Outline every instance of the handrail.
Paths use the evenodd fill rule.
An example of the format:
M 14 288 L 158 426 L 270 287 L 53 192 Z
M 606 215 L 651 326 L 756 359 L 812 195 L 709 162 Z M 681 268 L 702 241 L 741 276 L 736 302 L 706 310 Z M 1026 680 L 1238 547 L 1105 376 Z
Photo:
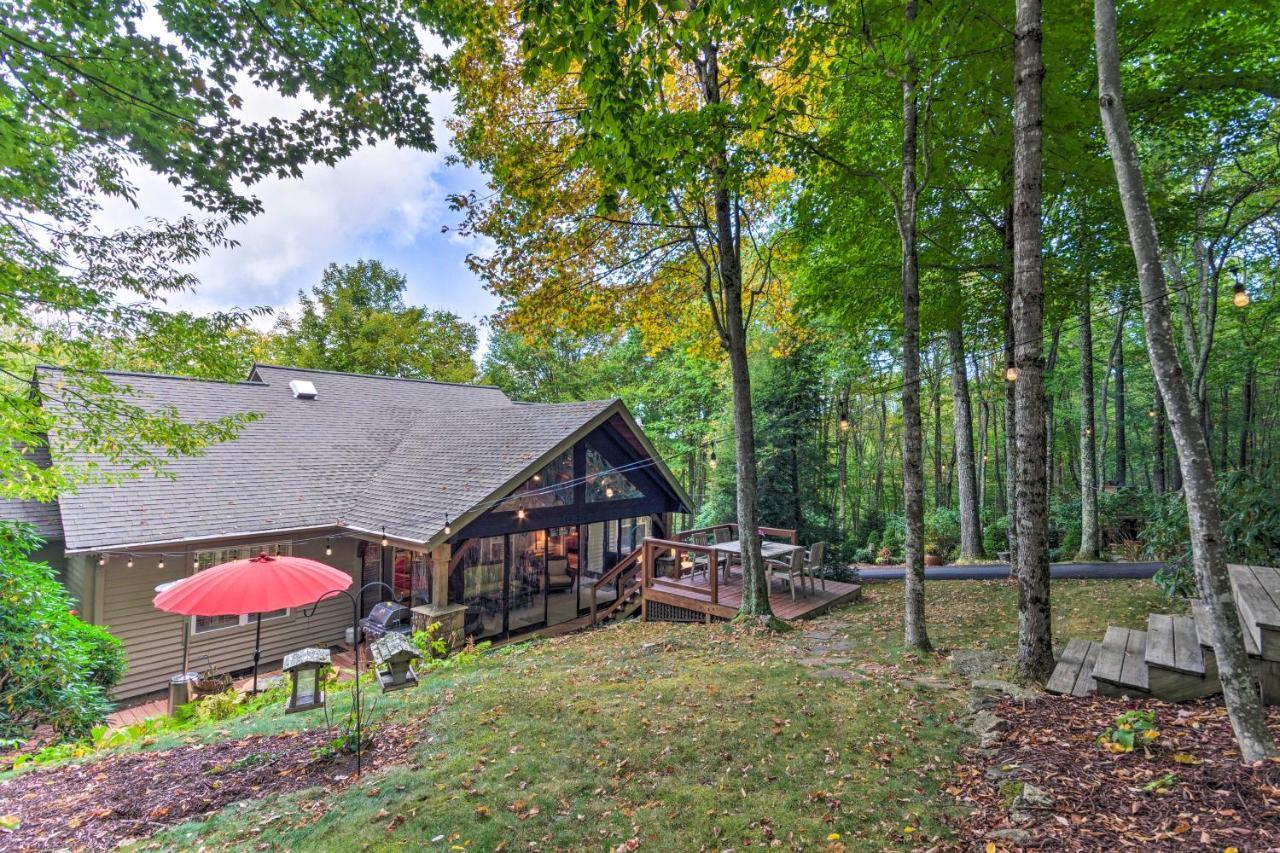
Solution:
M 738 525 L 730 522 L 731 523 L 725 523 L 713 525 L 706 527 L 679 531 L 676 535 L 681 538 L 697 534 L 706 533 L 713 533 L 717 530 L 724 528 L 736 532 Z
M 644 553 L 642 558 L 643 572 L 642 588 L 647 589 L 653 586 L 653 575 L 652 568 L 655 561 L 653 557 L 660 551 L 671 551 L 707 555 L 709 568 L 708 572 L 711 603 L 718 604 L 719 590 L 719 572 L 717 566 L 717 545 L 700 545 L 672 540 L 658 539 L 646 537 L 642 546 Z M 677 578 L 675 583 L 683 587 Z
M 591 615 L 593 625 L 597 620 L 597 588 L 619 576 L 638 561 L 643 549 L 643 545 L 632 552 L 612 568 L 606 572 L 590 586 L 591 598 Z M 621 599 L 621 590 L 618 598 Z

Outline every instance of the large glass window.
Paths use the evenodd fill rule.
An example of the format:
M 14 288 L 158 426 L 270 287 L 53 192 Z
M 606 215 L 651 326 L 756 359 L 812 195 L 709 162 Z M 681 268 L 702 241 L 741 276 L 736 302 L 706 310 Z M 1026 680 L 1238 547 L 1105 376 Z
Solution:
M 503 631 L 505 536 L 496 536 L 469 540 L 462 544 L 453 559 L 450 574 L 450 601 L 465 604 L 467 608 L 464 625 L 464 634 L 480 639 L 501 635 Z
M 276 542 L 198 551 L 193 556 L 195 567 L 197 572 L 235 560 L 257 556 L 264 553 L 274 556 L 290 555 L 291 551 L 291 542 Z M 252 624 L 257 618 L 258 614 L 246 614 L 244 615 L 204 616 L 192 616 L 192 632 L 198 634 L 241 625 Z M 261 614 L 263 620 L 283 617 L 288 615 L 288 609 L 282 609 Z
M 558 456 L 513 491 L 511 495 L 496 506 L 495 512 L 512 512 L 517 510 L 566 505 L 573 504 L 573 464 L 572 451 L 568 450 Z
M 407 549 L 395 548 L 393 552 L 392 569 L 393 586 L 396 600 L 408 601 L 412 607 L 422 603 L 431 603 L 431 593 L 428 563 L 425 554 Z
M 616 466 L 611 466 L 602 454 L 592 448 L 588 448 L 586 454 L 586 496 L 588 502 L 599 502 L 640 498 L 643 494 L 631 481 L 624 472 L 613 470 Z

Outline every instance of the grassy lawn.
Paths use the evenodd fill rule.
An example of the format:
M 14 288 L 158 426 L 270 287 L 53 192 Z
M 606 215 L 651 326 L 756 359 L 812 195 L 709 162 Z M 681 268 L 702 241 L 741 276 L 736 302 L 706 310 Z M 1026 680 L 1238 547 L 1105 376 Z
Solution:
M 637 623 L 509 648 L 464 671 L 441 673 L 416 689 L 379 702 L 383 720 L 438 709 L 404 765 L 369 772 L 361 782 L 336 792 L 314 789 L 232 806 L 198 823 L 175 826 L 143 843 L 155 848 L 426 849 L 661 849 L 738 848 L 778 841 L 786 848 L 909 849 L 948 840 L 958 805 L 946 791 L 957 748 L 968 740 L 952 723 L 966 699 L 963 682 L 950 675 L 943 654 L 915 658 L 899 649 L 901 583 L 869 585 L 865 601 L 806 623 L 786 635 L 758 636 L 731 627 Z M 1011 650 L 1016 642 L 1016 588 L 1007 582 L 930 582 L 930 630 L 937 647 Z M 1067 581 L 1054 581 L 1055 629 L 1060 644 L 1070 636 L 1100 637 L 1107 623 L 1142 627 L 1148 611 L 1168 608 L 1149 581 Z M 273 709 L 183 736 L 210 738 L 324 723 L 319 711 L 290 716 Z M 848 677 L 822 677 L 823 666 L 801 666 L 817 642 L 837 646 L 827 653 Z M 172 746 L 166 736 L 148 748 Z

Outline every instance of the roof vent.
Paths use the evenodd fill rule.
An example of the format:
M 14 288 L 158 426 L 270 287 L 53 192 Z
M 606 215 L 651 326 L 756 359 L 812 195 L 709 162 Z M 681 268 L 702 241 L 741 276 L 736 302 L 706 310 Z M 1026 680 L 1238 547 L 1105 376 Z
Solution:
M 305 380 L 291 380 L 288 385 L 295 399 L 306 399 L 308 400 L 317 398 L 317 391 L 315 386 L 311 381 Z

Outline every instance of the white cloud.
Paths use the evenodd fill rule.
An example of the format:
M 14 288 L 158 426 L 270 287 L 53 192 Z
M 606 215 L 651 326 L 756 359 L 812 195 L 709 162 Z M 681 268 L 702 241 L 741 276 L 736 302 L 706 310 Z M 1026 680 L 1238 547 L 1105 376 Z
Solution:
M 387 257 L 410 278 L 409 300 L 451 308 L 466 319 L 478 319 L 492 310 L 495 303 L 461 262 L 463 253 L 483 248 L 479 241 L 460 246 L 452 230 L 442 235 L 440 226 L 456 224 L 457 215 L 448 210 L 445 189 L 446 151 L 424 152 L 384 143 L 360 150 L 336 166 L 315 165 L 304 167 L 301 179 L 269 179 L 249 188 L 263 203 L 264 213 L 229 231 L 238 247 L 216 250 L 192 266 L 201 283 L 194 292 L 173 295 L 170 305 L 201 313 L 233 307 L 265 306 L 278 310 L 296 307 L 296 292 L 318 283 L 322 269 L 330 262 L 349 262 L 359 257 Z M 141 224 L 147 217 L 172 218 L 194 212 L 166 180 L 146 170 L 133 175 L 138 188 L 138 209 L 114 200 L 105 206 L 97 221 L 106 230 Z M 259 89 L 244 92 L 246 118 L 261 120 L 269 115 L 290 115 L 305 105 Z M 448 92 L 436 97 L 435 130 L 443 148 L 448 139 L 444 122 L 452 103 Z M 482 184 L 483 178 L 452 166 L 448 181 Z M 258 324 L 269 327 L 272 318 L 263 318 Z

